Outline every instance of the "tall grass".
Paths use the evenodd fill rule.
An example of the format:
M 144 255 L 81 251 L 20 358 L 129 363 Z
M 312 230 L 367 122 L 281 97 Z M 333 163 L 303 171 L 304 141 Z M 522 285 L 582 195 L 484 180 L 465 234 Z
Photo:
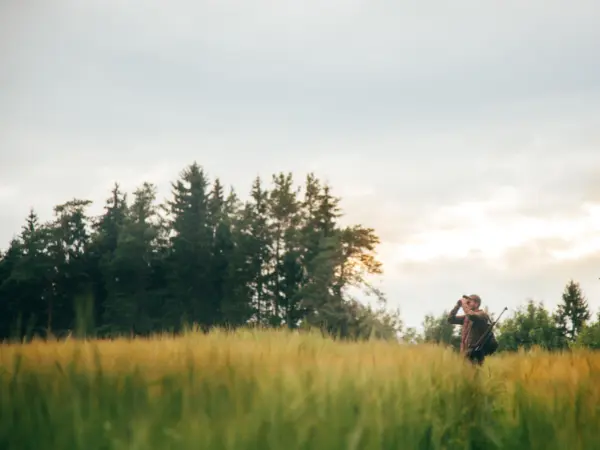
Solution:
M 0 448 L 29 450 L 58 449 L 104 450 L 113 449 L 313 449 L 412 449 L 600 449 L 600 355 L 588 352 L 555 355 L 539 352 L 489 358 L 483 368 L 469 367 L 453 351 L 431 346 L 405 346 L 383 342 L 339 343 L 315 335 L 273 331 L 247 331 L 235 333 L 191 333 L 178 339 L 165 336 L 142 340 L 32 342 L 0 345 Z

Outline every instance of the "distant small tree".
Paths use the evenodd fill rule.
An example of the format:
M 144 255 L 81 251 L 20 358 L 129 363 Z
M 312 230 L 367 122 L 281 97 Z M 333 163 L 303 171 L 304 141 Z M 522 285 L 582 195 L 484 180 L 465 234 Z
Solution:
M 398 340 L 403 328 L 403 323 L 399 310 L 390 311 L 385 308 L 384 304 L 380 304 L 376 309 L 369 305 L 364 305 L 355 300 L 351 300 L 349 304 L 354 313 L 353 315 L 356 319 L 356 324 L 354 332 L 357 339 L 366 338 L 388 340 Z
M 422 342 L 439 344 L 443 345 L 450 346 L 456 349 L 460 349 L 460 336 L 457 332 L 458 328 L 447 321 L 448 311 L 444 311 L 440 316 L 436 317 L 430 314 L 426 315 L 423 322 L 423 329 Z
M 555 316 L 555 320 L 558 328 L 562 336 L 569 342 L 575 342 L 577 336 L 591 316 L 586 299 L 578 283 L 570 280 L 565 287 L 562 297 L 562 302 L 558 307 Z
M 423 342 L 423 338 L 414 327 L 406 327 L 402 332 L 400 338 L 401 341 L 406 344 L 418 344 Z

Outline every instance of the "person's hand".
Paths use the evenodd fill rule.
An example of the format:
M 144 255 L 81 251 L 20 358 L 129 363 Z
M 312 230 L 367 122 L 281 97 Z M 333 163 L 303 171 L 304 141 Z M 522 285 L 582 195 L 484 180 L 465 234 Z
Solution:
M 462 298 L 458 300 L 456 304 L 456 305 L 460 307 L 461 306 L 462 306 L 464 299 L 462 299 Z

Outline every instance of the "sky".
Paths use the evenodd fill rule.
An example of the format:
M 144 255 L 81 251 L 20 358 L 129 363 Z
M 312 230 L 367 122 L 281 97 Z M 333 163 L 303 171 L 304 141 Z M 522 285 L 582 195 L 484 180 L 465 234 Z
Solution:
M 600 2 L 589 0 L 470 1 L 304 0 L 197 0 L 193 1 L 33 0 L 14 2 L 0 0 L 0 247 L 4 248 L 19 230 L 31 206 L 44 219 L 50 219 L 53 206 L 77 196 L 95 201 L 91 213 L 99 212 L 115 180 L 130 192 L 146 180 L 158 185 L 160 201 L 169 196 L 169 185 L 184 167 L 196 160 L 208 173 L 244 194 L 255 176 L 291 171 L 299 181 L 310 171 L 331 184 L 334 194 L 341 196 L 345 222 L 373 227 L 381 238 L 379 253 L 385 272 L 376 283 L 387 294 L 390 308 L 399 308 L 406 325 L 419 327 L 425 314 L 437 314 L 452 307 L 461 294 L 479 293 L 485 307 L 496 313 L 506 306 L 512 312 L 530 298 L 554 309 L 569 279 L 579 282 L 594 313 L 600 309 L 600 26 Z

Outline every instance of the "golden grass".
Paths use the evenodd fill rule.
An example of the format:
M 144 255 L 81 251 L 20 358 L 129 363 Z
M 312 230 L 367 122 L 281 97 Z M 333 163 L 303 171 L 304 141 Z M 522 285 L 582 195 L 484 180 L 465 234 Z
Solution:
M 200 448 L 231 449 L 412 448 L 416 449 L 517 448 L 564 449 L 567 443 L 578 449 L 600 448 L 600 354 L 588 351 L 552 355 L 541 351 L 490 357 L 482 369 L 470 366 L 451 350 L 432 346 L 408 346 L 384 342 L 340 343 L 316 335 L 276 331 L 242 331 L 234 333 L 214 332 L 210 334 L 190 333 L 183 337 L 158 336 L 151 339 L 120 339 L 112 341 L 34 341 L 25 345 L 10 344 L 0 345 L 0 366 L 2 370 L 0 410 L 5 425 L 0 424 L 0 444 L 18 445 L 22 448 L 134 448 Z

